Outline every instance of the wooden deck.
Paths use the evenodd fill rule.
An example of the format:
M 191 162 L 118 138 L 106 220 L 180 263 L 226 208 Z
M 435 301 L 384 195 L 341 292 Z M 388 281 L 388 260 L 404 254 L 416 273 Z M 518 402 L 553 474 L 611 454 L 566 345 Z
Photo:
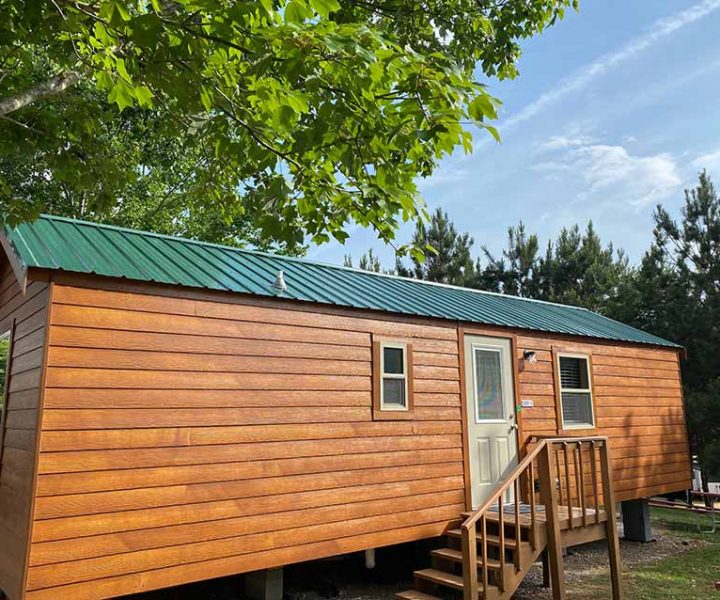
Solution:
M 591 507 L 586 507 L 584 513 L 582 507 L 569 507 L 565 505 L 558 505 L 556 512 L 561 530 L 571 529 L 588 526 L 605 522 L 608 517 L 603 509 L 596 510 Z M 503 522 L 508 525 L 514 525 L 516 517 L 514 503 L 509 503 L 504 506 Z M 532 527 L 532 519 L 529 505 L 521 504 L 520 525 L 527 528 Z M 544 505 L 536 505 L 535 517 L 538 523 L 546 523 L 546 513 Z M 489 522 L 499 522 L 499 514 L 497 509 L 488 511 L 487 516 Z M 572 513 L 572 522 L 569 520 Z
M 462 590 L 464 600 L 509 600 L 534 563 L 543 555 L 545 581 L 552 582 L 553 600 L 564 600 L 566 596 L 562 548 L 602 539 L 607 540 L 614 600 L 623 600 L 618 535 L 616 525 L 615 500 L 607 437 L 601 436 L 579 438 L 542 438 L 537 444 L 498 485 L 482 505 L 471 512 L 462 513 L 460 527 L 446 530 L 447 547 L 432 551 L 433 567 L 415 572 L 415 588 L 395 595 L 398 600 L 439 600 L 444 597 L 442 589 Z

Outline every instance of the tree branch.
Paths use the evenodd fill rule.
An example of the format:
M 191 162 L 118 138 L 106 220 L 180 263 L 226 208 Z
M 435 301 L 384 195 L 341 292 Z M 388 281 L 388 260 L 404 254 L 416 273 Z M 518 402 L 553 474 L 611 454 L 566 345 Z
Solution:
M 8 98 L 0 100 L 0 116 L 4 116 L 46 97 L 60 94 L 69 88 L 77 84 L 83 76 L 81 72 L 73 70 L 68 71 L 64 71 L 26 90 Z
M 40 136 L 45 136 L 45 133 L 31 126 L 4 115 L 0 116 L 0 120 L 9 122 L 10 123 L 25 130 L 36 134 Z

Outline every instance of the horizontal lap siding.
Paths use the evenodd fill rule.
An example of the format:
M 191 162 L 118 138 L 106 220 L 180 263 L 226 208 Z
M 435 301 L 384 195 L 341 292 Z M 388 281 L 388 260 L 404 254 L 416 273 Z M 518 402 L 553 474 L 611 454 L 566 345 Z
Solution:
M 690 486 L 690 463 L 677 352 L 671 349 L 651 348 L 618 344 L 576 342 L 523 334 L 518 339 L 520 398 L 533 400 L 535 406 L 521 410 L 522 433 L 525 440 L 532 435 L 557 435 L 558 429 L 551 348 L 555 346 L 565 351 L 590 354 L 592 363 L 597 434 L 609 436 L 616 495 L 619 500 L 636 498 L 685 489 Z M 535 350 L 538 361 L 532 365 L 521 359 L 525 350 Z
M 18 600 L 22 595 L 30 531 L 32 495 L 37 448 L 37 428 L 40 399 L 48 298 L 48 284 L 38 282 L 30 283 L 24 295 L 7 262 L 3 262 L 3 272 L 0 281 L 0 334 L 10 330 L 14 319 L 15 329 L 11 350 L 12 355 L 9 371 L 9 393 L 6 403 L 5 425 L 0 472 L 0 587 L 11 600 Z
M 212 301 L 56 286 L 49 337 L 47 382 L 27 598 L 103 598 L 436 535 L 464 509 L 463 473 L 457 332 L 455 328 Z M 411 340 L 414 353 L 415 419 L 372 422 L 371 335 Z

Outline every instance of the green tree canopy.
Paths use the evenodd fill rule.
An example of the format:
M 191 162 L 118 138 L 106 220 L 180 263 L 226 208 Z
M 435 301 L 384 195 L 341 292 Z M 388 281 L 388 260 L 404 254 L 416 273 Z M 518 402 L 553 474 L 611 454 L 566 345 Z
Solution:
M 482 248 L 487 264 L 483 270 L 479 261 L 476 269 L 477 277 L 476 286 L 483 289 L 526 297 L 533 297 L 537 295 L 537 287 L 535 279 L 535 275 L 538 264 L 538 255 L 539 245 L 537 235 L 527 233 L 524 225 L 521 221 L 517 227 L 509 227 L 508 232 L 508 246 L 499 257 L 494 256 L 486 246 Z
M 424 212 L 415 181 L 431 174 L 439 158 L 459 147 L 472 148 L 467 122 L 487 129 L 498 104 L 473 75 L 478 64 L 484 76 L 515 77 L 520 41 L 552 24 L 574 0 L 431 0 L 421 3 L 409 0 L 272 0 L 230 2 L 223 0 L 62 0 L 40 3 L 23 0 L 0 0 L 3 17 L 0 27 L 0 205 L 2 218 L 12 224 L 57 207 L 47 199 L 60 198 L 87 217 L 110 214 L 119 220 L 139 218 L 163 229 L 178 216 L 190 234 L 232 240 L 245 227 L 290 249 L 310 241 L 344 240 L 349 222 L 374 228 L 382 240 L 392 242 L 400 221 L 420 218 Z M 142 207 L 169 194 L 173 208 Z M 220 234 L 195 225 L 211 215 Z M 154 149 L 140 148 L 132 141 L 153 135 Z M 168 157 L 155 154 L 168 145 Z
M 398 275 L 442 283 L 457 285 L 470 285 L 474 277 L 474 267 L 471 252 L 473 240 L 467 233 L 459 234 L 456 229 L 454 224 L 449 218 L 447 213 L 438 208 L 433 214 L 428 225 L 419 221 L 411 243 L 422 251 L 422 255 L 412 257 L 410 266 L 406 266 L 401 260 L 397 260 L 396 269 Z
M 380 260 L 371 247 L 367 252 L 361 255 L 358 264 L 359 269 L 378 273 L 383 272 Z M 351 255 L 347 254 L 344 258 L 344 266 L 351 268 L 354 266 Z
M 536 281 L 537 297 L 550 301 L 585 307 L 595 311 L 605 312 L 616 296 L 628 272 L 628 259 L 622 251 L 615 251 L 611 243 L 605 247 L 590 221 L 582 234 L 577 224 L 569 229 L 564 228 L 556 240 L 549 243 L 544 257 L 538 261 Z
M 704 471 L 720 478 L 720 199 L 708 174 L 701 172 L 697 187 L 685 191 L 685 203 L 681 210 L 680 220 L 676 222 L 662 206 L 658 206 L 655 215 L 654 243 L 645 255 L 625 293 L 624 314 L 613 314 L 634 325 L 682 344 L 687 349 L 687 356 L 683 363 L 683 378 L 689 434 L 693 453 L 697 454 Z

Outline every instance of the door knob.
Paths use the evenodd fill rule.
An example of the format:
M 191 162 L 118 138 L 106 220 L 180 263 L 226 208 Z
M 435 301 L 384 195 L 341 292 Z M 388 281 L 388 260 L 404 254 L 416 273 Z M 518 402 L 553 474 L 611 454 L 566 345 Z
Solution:
M 511 429 L 518 430 L 519 428 L 518 424 L 517 423 L 513 423 L 511 426 Z

